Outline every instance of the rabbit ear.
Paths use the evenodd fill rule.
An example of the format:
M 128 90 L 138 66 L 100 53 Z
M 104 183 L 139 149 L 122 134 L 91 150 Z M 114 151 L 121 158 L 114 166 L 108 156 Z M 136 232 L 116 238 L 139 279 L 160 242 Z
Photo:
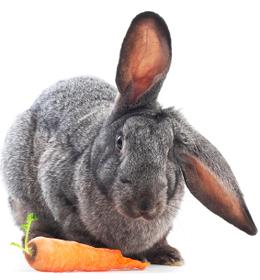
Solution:
M 120 57 L 117 69 L 116 82 L 121 98 L 130 105 L 136 104 L 142 96 L 147 95 L 146 98 L 149 102 L 156 99 L 161 85 L 169 69 L 171 58 L 171 41 L 169 32 L 166 24 L 160 16 L 151 12 L 145 12 L 136 16 L 133 20 L 123 41 L 120 54 Z
M 187 187 L 196 198 L 210 210 L 235 226 L 249 234 L 254 236 L 257 232 L 257 229 L 248 210 L 237 182 L 227 162 L 216 148 L 207 140 L 193 129 L 182 119 L 175 118 L 174 123 L 175 137 L 175 155 L 181 167 Z

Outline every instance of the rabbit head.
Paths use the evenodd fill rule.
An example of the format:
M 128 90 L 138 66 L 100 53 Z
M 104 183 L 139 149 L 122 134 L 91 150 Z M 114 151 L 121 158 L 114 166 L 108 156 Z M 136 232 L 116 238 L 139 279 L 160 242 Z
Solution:
M 177 189 L 183 179 L 192 194 L 210 210 L 249 234 L 255 234 L 257 230 L 249 213 L 236 180 L 229 166 L 223 157 L 212 144 L 192 128 L 180 114 L 172 108 L 162 110 L 157 101 L 157 97 L 170 66 L 171 60 L 171 40 L 167 25 L 161 17 L 151 12 L 145 12 L 134 18 L 123 41 L 117 70 L 116 81 L 119 93 L 109 116 L 99 133 L 92 150 L 92 161 L 93 171 L 98 187 L 120 214 L 133 219 L 142 218 L 149 220 L 159 217 L 173 200 Z

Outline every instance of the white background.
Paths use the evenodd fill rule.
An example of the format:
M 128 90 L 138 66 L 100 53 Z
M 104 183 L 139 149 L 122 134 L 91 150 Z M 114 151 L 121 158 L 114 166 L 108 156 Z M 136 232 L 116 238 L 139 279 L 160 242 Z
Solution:
M 168 24 L 172 36 L 173 52 L 172 66 L 161 92 L 160 99 L 164 106 L 174 106 L 181 109 L 193 126 L 209 139 L 222 153 L 230 164 L 239 182 L 249 208 L 256 224 L 260 228 L 260 188 L 259 179 L 260 137 L 259 126 L 260 114 L 259 110 L 260 80 L 260 2 L 247 0 L 241 1 L 211 1 L 207 0 L 155 1 L 150 0 L 128 1 L 64 1 L 20 1 L 0 1 L 0 139 L 2 144 L 6 131 L 17 114 L 28 108 L 44 88 L 61 79 L 81 75 L 94 75 L 102 78 L 113 84 L 121 41 L 132 19 L 137 13 L 147 10 L 153 10 L 162 15 Z M 5 189 L 1 181 L 0 200 L 0 220 L 2 224 L 0 234 L 0 279 L 4 273 L 22 278 L 58 279 L 61 275 L 67 279 L 106 277 L 110 279 L 120 277 L 156 277 L 161 276 L 174 279 L 260 279 L 259 265 L 260 261 L 260 243 L 259 234 L 252 237 L 238 230 L 210 212 L 186 191 L 182 206 L 169 237 L 169 242 L 180 250 L 186 262 L 182 268 L 153 266 L 144 272 L 129 272 L 54 274 L 46 274 L 32 271 L 27 265 L 18 249 L 9 246 L 9 241 L 20 241 L 21 233 L 14 225 L 8 209 Z

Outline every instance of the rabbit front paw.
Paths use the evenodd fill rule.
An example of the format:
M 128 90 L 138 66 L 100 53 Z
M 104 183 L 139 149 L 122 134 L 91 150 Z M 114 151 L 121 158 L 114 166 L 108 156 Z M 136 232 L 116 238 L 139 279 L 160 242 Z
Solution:
M 181 256 L 180 252 L 176 249 L 168 245 L 165 245 L 165 246 L 157 248 L 147 253 L 146 257 L 147 261 L 148 261 L 152 264 L 168 265 L 173 266 L 180 266 L 184 264 L 184 261 L 182 257 Z

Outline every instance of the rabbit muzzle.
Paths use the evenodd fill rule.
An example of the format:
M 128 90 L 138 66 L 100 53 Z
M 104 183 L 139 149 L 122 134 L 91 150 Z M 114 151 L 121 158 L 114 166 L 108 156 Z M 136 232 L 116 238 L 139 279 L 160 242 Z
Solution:
M 144 219 L 148 221 L 156 218 L 161 215 L 164 211 L 166 207 L 167 197 L 167 186 L 164 182 L 163 184 L 158 182 L 145 185 L 141 183 L 137 185 L 134 185 L 128 182 L 120 185 L 121 191 L 117 193 L 114 197 L 115 206 L 117 211 L 121 214 L 130 218 L 139 219 Z M 122 188 L 124 190 L 122 193 Z

